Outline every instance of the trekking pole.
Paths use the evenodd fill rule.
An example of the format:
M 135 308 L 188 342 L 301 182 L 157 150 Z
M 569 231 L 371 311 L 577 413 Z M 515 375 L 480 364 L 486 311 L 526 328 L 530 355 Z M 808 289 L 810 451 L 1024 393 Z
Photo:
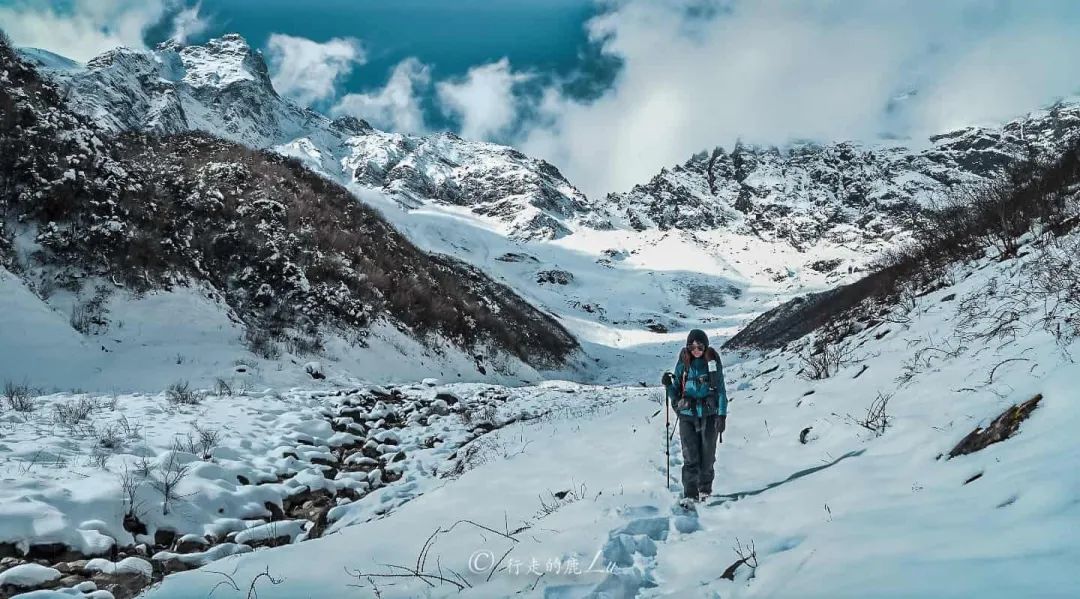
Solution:
M 670 490 L 670 441 L 669 432 L 670 426 L 669 393 L 665 387 L 665 404 L 664 408 L 665 414 L 665 442 L 666 464 L 665 485 L 668 490 Z

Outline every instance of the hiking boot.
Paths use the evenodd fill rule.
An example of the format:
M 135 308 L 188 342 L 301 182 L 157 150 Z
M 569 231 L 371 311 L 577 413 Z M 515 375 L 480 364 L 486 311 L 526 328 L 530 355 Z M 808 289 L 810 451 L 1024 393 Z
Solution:
M 678 502 L 679 506 L 685 509 L 692 510 L 695 506 L 695 502 L 694 498 L 688 497 L 682 497 Z
M 698 494 L 697 499 L 698 502 L 704 502 L 708 500 L 711 494 L 711 493 L 703 491 Z

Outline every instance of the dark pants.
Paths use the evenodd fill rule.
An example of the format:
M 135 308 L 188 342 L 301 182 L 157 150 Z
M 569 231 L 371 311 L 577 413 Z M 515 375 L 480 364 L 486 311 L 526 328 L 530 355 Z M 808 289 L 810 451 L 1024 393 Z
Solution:
M 718 416 L 707 416 L 701 419 L 702 428 L 698 429 L 698 418 L 679 415 L 679 428 L 683 457 L 682 474 L 683 492 L 685 497 L 696 498 L 700 491 L 711 494 L 714 475 L 714 465 L 718 436 Z

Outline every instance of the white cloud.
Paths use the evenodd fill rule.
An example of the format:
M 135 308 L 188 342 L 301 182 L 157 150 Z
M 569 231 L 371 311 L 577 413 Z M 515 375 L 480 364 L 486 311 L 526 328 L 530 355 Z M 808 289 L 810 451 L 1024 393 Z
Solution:
M 624 62 L 611 90 L 592 102 L 574 101 L 549 88 L 541 104 L 542 118 L 515 141 L 524 151 L 550 159 L 590 196 L 626 189 L 653 176 L 661 167 L 683 162 L 695 151 L 720 145 L 730 148 L 738 138 L 751 143 L 782 144 L 796 138 L 873 140 L 885 132 L 921 136 L 964 124 L 997 121 L 1026 112 L 1080 87 L 1080 47 L 1075 18 L 1062 18 L 1071 5 L 959 2 L 851 2 L 799 3 L 776 1 L 705 3 L 700 0 L 630 0 L 618 3 L 587 26 L 593 41 Z M 899 103 L 893 99 L 912 88 L 918 92 Z M 702 6 L 711 9 L 711 15 L 702 18 Z
M 192 7 L 175 0 L 76 0 L 62 5 L 33 0 L 16 0 L 13 4 L 0 6 L 0 24 L 16 45 L 39 47 L 79 61 L 85 61 L 105 51 L 121 46 L 139 49 L 145 48 L 144 34 L 148 29 L 174 13 L 173 34 L 185 37 L 205 31 L 206 23 L 199 15 L 198 5 Z
M 274 87 L 280 93 L 306 105 L 331 98 L 335 95 L 336 85 L 340 78 L 350 73 L 354 66 L 365 63 L 365 54 L 359 41 L 353 38 L 336 38 L 320 43 L 305 38 L 276 33 L 269 37 L 267 49 Z
M 201 8 L 201 2 L 191 6 L 184 7 L 173 17 L 172 24 L 172 33 L 170 37 L 182 44 L 186 43 L 193 38 L 200 36 L 208 30 L 210 24 L 208 20 L 200 14 Z
M 381 90 L 367 93 L 354 93 L 343 96 L 330 112 L 336 115 L 350 115 L 365 119 L 376 127 L 406 133 L 424 133 L 428 130 L 425 125 L 421 104 L 420 95 L 431 83 L 430 69 L 414 57 L 398 63 L 387 83 Z
M 520 97 L 515 94 L 515 85 L 528 80 L 531 76 L 521 73 L 514 73 L 506 57 L 497 62 L 470 68 L 464 77 L 438 83 L 436 89 L 438 98 L 446 112 L 457 117 L 461 122 L 460 133 L 464 138 L 489 140 L 501 138 L 518 119 Z

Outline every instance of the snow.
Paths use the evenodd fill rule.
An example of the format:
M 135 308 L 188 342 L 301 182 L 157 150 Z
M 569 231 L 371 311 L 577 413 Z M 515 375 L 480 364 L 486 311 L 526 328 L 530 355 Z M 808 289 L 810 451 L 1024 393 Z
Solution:
M 331 333 L 323 355 L 258 359 L 242 346 L 243 331 L 210 290 L 192 286 L 135 297 L 119 291 L 110 297 L 107 330 L 84 336 L 68 322 L 76 297 L 61 290 L 44 301 L 21 279 L 0 268 L 0 379 L 35 386 L 33 412 L 0 411 L 0 541 L 23 553 L 40 544 L 58 543 L 92 558 L 169 533 L 202 551 L 159 550 L 150 559 L 196 566 L 145 592 L 148 599 L 245 596 L 248 583 L 265 571 L 285 582 L 257 584 L 260 597 L 336 596 L 753 597 L 1072 597 L 1079 585 L 1080 462 L 1077 342 L 1062 345 L 1039 326 L 1039 306 L 1032 306 L 1014 340 L 960 336 L 962 299 L 1006 300 L 988 293 L 992 280 L 1016 278 L 1032 258 L 957 265 L 947 287 L 919 297 L 908 317 L 871 326 L 851 338 L 855 361 L 825 380 L 807 380 L 798 375 L 810 338 L 765 354 L 723 355 L 731 405 L 712 498 L 692 514 L 678 508 L 679 443 L 667 439 L 659 391 L 653 384 L 671 364 L 688 328 L 705 328 L 716 345 L 763 311 L 795 295 L 844 283 L 898 238 L 861 240 L 856 225 L 842 223 L 807 248 L 743 229 L 743 216 L 731 213 L 732 225 L 703 231 L 598 227 L 588 219 L 606 215 L 559 178 L 538 178 L 539 164 L 504 149 L 444 135 L 422 138 L 371 131 L 347 135 L 274 95 L 246 97 L 226 106 L 213 102 L 222 87 L 257 89 L 263 76 L 244 41 L 229 36 L 211 44 L 154 54 L 119 50 L 89 69 L 122 87 L 143 85 L 132 73 L 155 74 L 174 97 L 138 97 L 146 105 L 125 116 L 90 101 L 88 111 L 120 129 L 147 120 L 168 127 L 205 129 L 291 156 L 348 187 L 424 249 L 464 258 L 557 318 L 582 341 L 589 362 L 546 373 L 504 356 L 489 356 L 482 376 L 472 356 L 438 339 L 417 340 L 386 323 L 376 323 L 364 348 Z M 1044 399 L 1014 437 L 968 456 L 943 458 L 966 433 L 1038 394 Z M 460 203 L 418 195 L 412 176 L 446 187 L 489 179 L 498 196 Z M 934 182 L 907 170 L 872 180 L 875 198 L 900 188 L 923 202 Z M 321 490 L 332 496 L 322 537 L 308 519 L 277 513 Z M 775 160 L 744 181 L 771 202 L 800 182 L 781 177 Z M 890 426 L 878 435 L 856 422 L 880 393 L 889 397 Z M 674 168 L 659 181 L 685 187 L 687 196 L 707 200 L 701 174 Z M 87 569 L 147 574 L 148 561 L 130 556 L 116 563 L 97 557 Z M 786 227 L 813 227 L 821 207 L 799 195 Z M 162 388 L 185 379 L 203 394 L 194 405 L 177 405 Z M 58 571 L 29 563 L 0 573 L 41 583 Z M 387 577 L 397 565 L 448 575 L 445 581 Z M 644 211 L 652 200 L 646 193 L 611 198 L 621 208 Z M 180 469 L 186 474 L 171 499 L 160 489 L 163 474 Z M 545 183 L 556 187 L 553 205 L 539 208 L 530 194 Z M 127 531 L 122 518 L 133 502 L 146 534 Z M 93 406 L 78 422 L 64 422 L 60 414 L 80 401 Z M 123 479 L 142 468 L 153 474 L 135 481 L 133 500 L 124 499 Z M 757 559 L 720 578 L 748 546 Z M 566 286 L 538 280 L 539 272 L 569 272 Z M 240 586 L 231 596 L 217 572 L 226 565 Z M 23 597 L 85 596 L 72 591 L 37 591 Z M 184 122 L 168 120 L 170 101 L 183 108 Z M 840 261 L 833 273 L 814 270 L 818 261 Z M 946 164 L 927 172 L 947 178 L 958 173 Z M 253 104 L 268 109 L 253 116 L 241 111 Z M 365 449 L 340 459 L 342 447 Z
M 454 585 L 377 577 L 394 571 L 383 564 L 415 566 L 418 553 L 438 526 L 442 530 L 428 554 L 428 571 L 459 572 L 472 586 L 462 596 L 584 597 L 607 590 L 615 596 L 832 597 L 1072 596 L 1079 581 L 1080 542 L 1073 532 L 1080 519 L 1077 428 L 1080 420 L 1075 384 L 1080 372 L 1049 334 L 1035 327 L 1012 343 L 982 342 L 920 370 L 906 383 L 897 383 L 915 351 L 938 343 L 957 327 L 958 301 L 940 301 L 948 294 L 980 294 L 989 280 L 1024 268 L 987 262 L 957 272 L 958 283 L 922 297 L 909 325 L 885 324 L 854 337 L 859 361 L 827 379 L 812 382 L 797 375 L 799 347 L 741 359 L 725 355 L 731 409 L 718 460 L 714 496 L 693 515 L 676 510 L 679 441 L 672 441 L 672 484 L 665 485 L 664 430 L 656 388 L 603 388 L 557 383 L 507 390 L 545 407 L 558 396 L 574 398 L 544 418 L 488 433 L 487 459 L 453 479 L 407 478 L 411 497 L 380 519 L 373 503 L 394 484 L 335 512 L 333 535 L 239 558 L 235 563 L 239 579 L 249 580 L 267 568 L 286 583 L 258 588 L 261 597 L 343 594 L 350 584 L 378 584 L 382 597 L 459 596 Z M 1015 436 L 974 454 L 948 460 L 941 457 L 969 431 L 1038 393 L 1045 398 Z M 170 577 L 147 597 L 169 599 L 214 586 L 214 576 L 195 570 Z M 880 437 L 856 424 L 878 391 L 895 394 L 888 406 L 892 422 Z M 734 582 L 719 577 L 738 558 L 732 547 L 754 544 L 758 566 L 737 568 Z M 1028 361 L 999 366 L 991 383 L 987 375 L 998 363 L 1020 354 Z M 512 552 L 490 579 L 488 567 L 510 548 Z M 556 491 L 570 491 L 570 501 L 555 500 Z M 811 426 L 806 445 L 799 442 L 800 431 Z
M 461 258 L 508 285 L 534 305 L 556 316 L 582 343 L 589 362 L 569 364 L 558 372 L 538 373 L 510 358 L 496 376 L 482 377 L 468 356 L 452 351 L 448 359 L 389 330 L 369 352 L 336 340 L 326 372 L 378 383 L 432 377 L 522 385 L 553 377 L 600 383 L 634 380 L 640 371 L 664 368 L 686 329 L 703 327 L 716 341 L 728 337 L 760 313 L 794 296 L 833 287 L 857 277 L 873 256 L 903 240 L 904 234 L 885 209 L 906 198 L 925 203 L 945 182 L 978 178 L 956 165 L 965 144 L 980 135 L 997 136 L 997 130 L 974 130 L 936 140 L 927 151 L 836 143 L 823 147 L 803 143 L 784 150 L 746 149 L 754 168 L 739 182 L 725 174 L 715 191 L 704 169 L 707 153 L 666 171 L 635 191 L 602 199 L 585 197 L 549 165 L 503 146 L 460 139 L 453 135 L 410 136 L 364 128 L 344 128 L 275 94 L 261 58 L 240 36 L 228 35 L 202 45 L 162 47 L 153 52 L 115 51 L 91 62 L 91 69 L 54 75 L 73 88 L 73 105 L 111 129 L 204 130 L 238 142 L 297 158 L 314 171 L 349 187 L 359 200 L 375 207 L 423 249 Z M 207 387 L 224 375 L 236 340 L 226 337 L 200 350 L 212 363 L 179 370 L 197 386 Z M 685 213 L 730 218 L 724 226 L 634 229 L 626 220 L 634 213 L 647 225 L 660 216 Z M 775 231 L 731 207 L 742 186 L 753 191 L 753 202 L 778 206 L 791 214 L 766 219 Z M 851 191 L 885 208 L 850 208 L 825 181 L 852 178 Z M 103 373 L 79 378 L 83 389 L 127 388 L 109 366 L 93 366 Z M 158 368 L 139 365 L 147 390 L 172 382 Z M 292 365 L 285 376 L 268 375 L 264 367 L 258 384 L 302 384 Z M 564 271 L 574 278 L 568 286 L 538 282 L 538 274 L 550 270 Z M 405 372 L 400 358 L 420 352 L 424 372 Z M 820 224 L 828 233 L 801 245 L 784 237 L 813 237 Z M 833 271 L 819 272 L 813 264 L 838 264 Z M 509 254 L 530 256 L 522 262 L 500 259 Z M 831 206 L 844 213 L 848 220 L 829 217 Z M 174 112 L 150 109 L 172 101 Z M 1047 115 L 1028 116 L 1034 124 Z M 308 358 L 288 358 L 303 365 Z
M 180 52 L 180 57 L 185 68 L 184 81 L 194 87 L 210 86 L 225 87 L 238 82 L 258 80 L 259 76 L 252 72 L 252 65 L 246 60 L 250 50 L 246 42 L 238 36 L 231 35 L 209 41 L 205 46 L 186 46 Z
M 181 287 L 134 296 L 106 281 L 100 282 L 116 290 L 107 302 L 107 328 L 94 334 L 82 335 L 72 328 L 70 316 L 76 297 L 60 290 L 44 302 L 19 278 L 0 267 L 0 383 L 9 381 L 47 392 L 66 390 L 109 392 L 116 390 L 155 392 L 184 380 L 194 389 L 213 389 L 223 382 L 235 391 L 315 384 L 314 371 L 322 375 L 326 384 L 355 384 L 363 379 L 384 382 L 412 381 L 428 374 L 456 380 L 518 383 L 541 378 L 535 369 L 517 360 L 507 358 L 502 369 L 490 369 L 486 376 L 478 371 L 473 356 L 433 337 L 421 342 L 381 321 L 373 325 L 365 348 L 332 331 L 324 337 L 325 350 L 318 361 L 284 352 L 280 359 L 266 359 L 252 354 L 244 344 L 244 330 L 215 292 L 199 286 Z M 93 289 L 94 282 L 86 282 L 86 288 Z
M 149 580 L 152 575 L 152 565 L 147 561 L 143 559 L 134 557 L 129 557 L 117 562 L 112 562 L 108 560 L 99 558 L 93 559 L 88 561 L 85 567 L 86 570 L 96 572 L 113 575 L 118 574 L 138 574 Z
M 9 585 L 16 587 L 25 588 L 32 587 L 51 582 L 60 578 L 62 574 L 55 569 L 32 563 L 17 566 L 0 573 L 0 586 Z
M 55 590 L 40 590 L 14 595 L 12 599 L 69 599 L 72 597 L 77 597 L 83 599 L 114 599 L 113 594 L 106 591 L 102 591 L 94 589 L 87 591 L 71 588 L 73 589 Z

